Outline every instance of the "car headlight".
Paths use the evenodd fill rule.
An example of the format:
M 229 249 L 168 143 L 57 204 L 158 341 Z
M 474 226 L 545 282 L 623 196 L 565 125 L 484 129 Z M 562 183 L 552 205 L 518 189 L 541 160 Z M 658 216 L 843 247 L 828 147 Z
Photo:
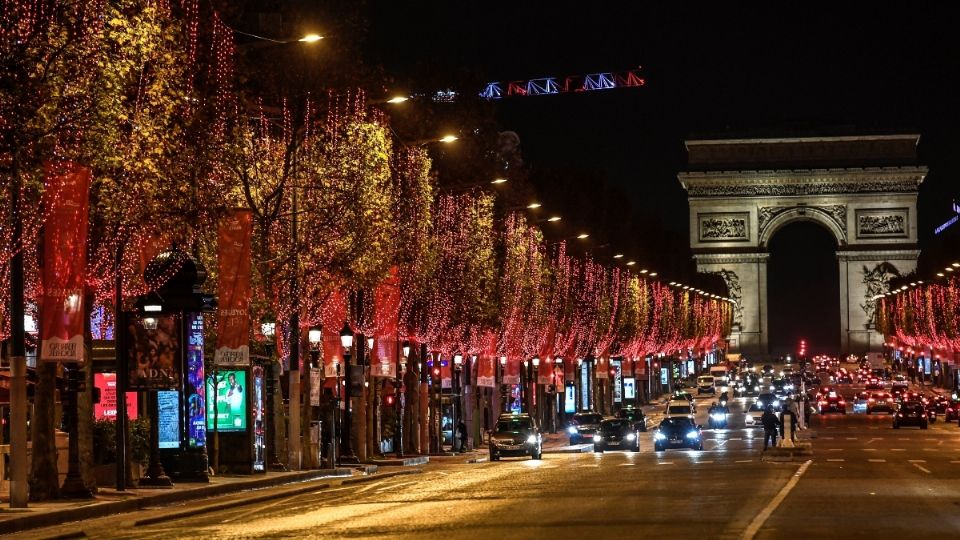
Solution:
M 698 437 L 699 435 L 697 431 L 691 431 L 686 434 L 687 439 L 688 438 L 689 438 L 693 439 Z
M 601 435 L 597 434 L 595 434 L 593 438 L 595 442 L 596 441 L 600 441 L 604 438 Z
M 657 432 L 654 434 L 654 438 L 657 440 L 664 440 L 667 438 L 666 437 L 663 433 L 659 432 Z
M 529 435 L 526 441 L 529 444 L 533 444 L 537 443 L 538 440 L 536 435 Z
M 780 404 L 779 400 L 774 400 L 773 402 L 772 400 L 771 406 L 775 407 L 779 407 L 780 405 Z
M 710 415 L 712 419 L 718 421 L 725 420 L 725 414 L 721 413 L 714 413 Z
M 636 439 L 636 435 L 634 433 L 630 433 L 625 436 L 625 440 L 629 441 L 633 441 Z
M 757 385 L 755 385 L 753 389 L 755 391 L 759 391 L 759 386 Z
M 576 426 L 572 426 L 568 427 L 568 433 L 573 434 L 577 434 L 578 432 L 578 430 Z

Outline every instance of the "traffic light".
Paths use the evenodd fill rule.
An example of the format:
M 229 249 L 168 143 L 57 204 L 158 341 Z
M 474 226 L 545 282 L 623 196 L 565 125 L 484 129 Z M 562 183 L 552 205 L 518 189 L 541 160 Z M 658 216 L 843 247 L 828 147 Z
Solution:
M 394 394 L 390 393 L 385 395 L 383 399 L 383 403 L 384 407 L 392 408 L 395 405 L 396 399 Z

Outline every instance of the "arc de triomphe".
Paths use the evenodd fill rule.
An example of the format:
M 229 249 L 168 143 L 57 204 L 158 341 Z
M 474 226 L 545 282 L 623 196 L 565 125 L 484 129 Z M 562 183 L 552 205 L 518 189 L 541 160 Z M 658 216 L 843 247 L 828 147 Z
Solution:
M 919 253 L 917 249 L 916 202 L 918 188 L 928 170 L 916 164 L 917 134 L 896 135 L 741 139 L 688 140 L 689 168 L 677 176 L 688 193 L 690 213 L 690 243 L 699 272 L 720 274 L 737 302 L 731 350 L 749 355 L 768 355 L 767 247 L 772 237 L 784 226 L 795 221 L 813 221 L 828 229 L 836 240 L 840 275 L 841 353 L 861 353 L 880 350 L 884 339 L 873 329 L 874 296 L 887 291 L 889 278 L 914 271 Z

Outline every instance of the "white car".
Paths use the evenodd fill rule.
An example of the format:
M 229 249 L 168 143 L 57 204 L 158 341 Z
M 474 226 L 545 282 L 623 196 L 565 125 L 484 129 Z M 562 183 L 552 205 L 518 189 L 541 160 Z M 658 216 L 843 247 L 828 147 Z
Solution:
M 667 403 L 665 410 L 665 417 L 687 417 L 693 415 L 695 412 L 688 401 L 684 400 L 672 400 Z
M 745 427 L 757 427 L 762 425 L 761 418 L 765 411 L 765 410 L 761 402 L 754 402 L 749 408 L 745 416 Z

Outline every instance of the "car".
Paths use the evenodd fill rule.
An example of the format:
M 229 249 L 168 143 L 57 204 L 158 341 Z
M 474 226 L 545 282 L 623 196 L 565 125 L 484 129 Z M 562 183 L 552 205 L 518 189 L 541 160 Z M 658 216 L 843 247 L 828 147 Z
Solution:
M 678 447 L 699 450 L 703 450 L 703 444 L 701 428 L 691 417 L 670 417 L 662 421 L 654 434 L 654 445 L 655 451 L 660 452 L 668 448 Z
M 846 384 L 850 385 L 853 384 L 853 380 L 850 374 L 845 372 L 836 374 L 835 380 L 836 384 Z
M 601 422 L 594 438 L 594 451 L 602 453 L 606 450 L 615 449 L 619 449 L 630 450 L 634 452 L 639 452 L 640 446 L 638 431 L 631 420 L 615 418 L 616 419 L 606 419 Z
M 909 391 L 909 387 L 907 383 L 894 383 L 891 388 L 890 392 L 894 397 L 895 399 L 899 400 L 901 395 Z
M 668 401 L 664 411 L 665 416 L 670 417 L 686 417 L 695 414 L 695 410 L 688 401 L 675 399 Z
M 867 413 L 868 409 L 868 405 L 870 397 L 870 393 L 864 391 L 859 393 L 855 395 L 852 406 L 854 414 L 863 413 Z
M 772 376 L 774 373 L 774 369 L 772 365 L 770 364 L 765 364 L 762 368 L 762 374 L 765 376 Z
M 698 377 L 697 388 L 697 394 L 709 394 L 716 395 L 715 377 L 707 375 Z
M 500 416 L 493 430 L 489 434 L 489 455 L 491 461 L 498 461 L 502 457 L 530 456 L 533 460 L 540 460 L 542 456 L 542 437 L 533 419 L 527 414 L 505 414 Z
M 949 399 L 945 413 L 944 412 L 946 422 L 956 421 L 956 420 L 960 419 L 960 400 L 955 392 Z
M 900 402 L 915 401 L 921 402 L 925 407 L 929 400 L 923 394 L 916 392 L 911 392 L 903 392 L 898 398 Z
M 754 402 L 748 409 L 745 416 L 744 421 L 746 427 L 757 427 L 762 425 L 761 418 L 765 411 L 765 406 L 758 402 Z
M 761 389 L 759 380 L 754 374 L 747 374 L 738 381 L 734 391 L 737 397 L 755 396 L 759 394 Z
M 670 400 L 683 400 L 688 401 L 694 413 L 696 412 L 696 402 L 693 396 L 689 392 L 679 391 L 679 390 L 674 392 L 674 393 Z
M 774 394 L 770 393 L 762 393 L 756 398 L 756 402 L 761 404 L 764 409 L 768 406 L 772 406 L 775 411 L 780 411 L 781 407 L 781 399 Z
M 937 394 L 932 397 L 928 406 L 929 409 L 933 409 L 937 414 L 945 414 L 946 410 L 949 406 L 951 399 L 941 394 Z
M 925 410 L 929 422 L 934 424 L 937 420 L 938 414 L 937 410 L 938 408 L 938 404 L 935 398 L 930 398 L 925 404 Z
M 846 402 L 839 394 L 833 393 L 825 397 L 821 397 L 818 403 L 818 412 L 821 414 L 826 414 L 834 412 L 842 414 L 846 414 Z
M 874 377 L 870 377 L 872 378 L 868 379 L 865 385 L 865 390 L 883 390 L 885 387 L 884 382 L 880 379 Z
M 723 429 L 727 428 L 729 410 L 724 406 L 715 406 L 710 408 L 708 415 L 708 425 L 710 429 Z
M 637 430 L 641 432 L 646 432 L 647 430 L 646 417 L 642 410 L 631 407 L 625 407 L 625 408 L 618 410 L 615 415 L 616 418 L 628 420 L 632 422 Z
M 866 414 L 871 414 L 875 412 L 885 412 L 889 414 L 894 414 L 895 410 L 895 403 L 892 395 L 888 393 L 871 393 L 868 402 Z
M 924 429 L 928 429 L 928 419 L 923 403 L 916 401 L 905 401 L 900 404 L 894 417 L 893 428 L 898 429 L 902 426 L 915 426 Z
M 578 444 L 585 442 L 593 442 L 593 438 L 599 425 L 603 419 L 602 415 L 596 412 L 587 411 L 574 414 L 568 427 L 569 440 L 571 445 Z

